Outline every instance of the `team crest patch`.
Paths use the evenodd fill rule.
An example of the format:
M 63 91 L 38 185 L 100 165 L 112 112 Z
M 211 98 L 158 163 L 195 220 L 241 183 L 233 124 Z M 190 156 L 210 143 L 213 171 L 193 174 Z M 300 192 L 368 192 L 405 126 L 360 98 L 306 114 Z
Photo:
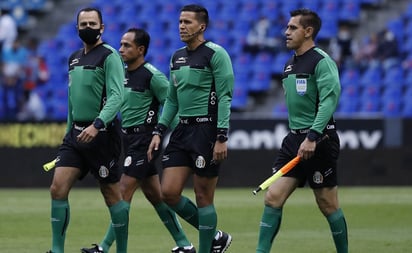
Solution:
M 99 175 L 101 178 L 105 178 L 108 177 L 109 173 L 109 171 L 106 167 L 102 165 L 99 170 Z
M 313 181 L 314 183 L 319 184 L 323 183 L 323 179 L 324 179 L 322 174 L 318 171 L 316 171 L 313 175 Z
M 298 78 L 296 80 L 296 90 L 298 94 L 302 96 L 306 93 L 307 89 L 307 81 L 306 79 Z
M 127 156 L 124 161 L 124 166 L 126 167 L 130 166 L 130 165 L 132 161 L 132 160 L 131 156 Z
M 206 162 L 203 156 L 199 156 L 196 158 L 195 165 L 198 168 L 204 168 L 206 164 Z

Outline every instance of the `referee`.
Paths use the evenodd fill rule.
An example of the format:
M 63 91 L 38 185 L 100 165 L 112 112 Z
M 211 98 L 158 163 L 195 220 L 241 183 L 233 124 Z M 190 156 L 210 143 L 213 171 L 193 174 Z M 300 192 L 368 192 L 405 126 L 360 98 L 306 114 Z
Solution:
M 274 239 L 280 227 L 284 203 L 297 187 L 302 187 L 307 182 L 313 190 L 318 207 L 329 223 L 337 253 L 348 253 L 347 229 L 344 215 L 338 204 L 337 171 L 337 160 L 339 155 L 340 145 L 333 114 L 338 104 L 340 93 L 340 82 L 336 64 L 326 53 L 316 46 L 314 40 L 321 27 L 321 20 L 316 12 L 306 9 L 291 10 L 291 16 L 285 32 L 287 49 L 294 50 L 295 54 L 285 64 L 282 81 L 285 92 L 290 131 L 283 141 L 274 166 L 274 172 L 297 155 L 304 159 L 297 166 L 273 183 L 266 192 L 263 213 L 260 224 L 259 238 L 256 253 L 269 253 Z M 330 138 L 317 144 L 317 140 L 327 134 Z
M 101 36 L 104 30 L 104 26 L 100 10 L 93 8 L 86 8 L 79 11 L 77 17 L 77 26 L 79 36 L 83 42 L 84 48 L 76 51 L 69 57 L 68 66 L 69 70 L 68 105 L 67 130 L 63 142 L 58 151 L 56 167 L 50 189 L 51 199 L 52 248 L 50 252 L 57 253 L 63 253 L 66 232 L 70 219 L 70 210 L 68 198 L 70 190 L 77 180 L 80 180 L 90 172 L 99 182 L 101 192 L 109 210 L 117 243 L 117 253 L 127 253 L 127 248 L 129 209 L 128 205 L 122 198 L 119 181 L 120 177 L 120 170 L 118 163 L 121 147 L 120 127 L 116 117 L 120 109 L 123 98 L 124 69 L 122 60 L 116 50 L 103 42 Z

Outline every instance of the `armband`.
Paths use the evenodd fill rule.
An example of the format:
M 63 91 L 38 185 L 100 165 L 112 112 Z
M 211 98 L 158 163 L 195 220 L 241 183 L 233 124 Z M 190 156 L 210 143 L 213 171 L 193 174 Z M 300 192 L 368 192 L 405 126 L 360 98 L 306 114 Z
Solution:
M 153 132 L 152 130 L 152 135 L 159 135 L 157 136 L 162 137 L 164 133 L 167 129 L 167 127 L 165 125 L 161 124 L 157 124 L 154 128 Z
M 96 118 L 93 123 L 93 126 L 97 129 L 99 130 L 105 128 L 105 125 L 102 119 L 98 118 Z

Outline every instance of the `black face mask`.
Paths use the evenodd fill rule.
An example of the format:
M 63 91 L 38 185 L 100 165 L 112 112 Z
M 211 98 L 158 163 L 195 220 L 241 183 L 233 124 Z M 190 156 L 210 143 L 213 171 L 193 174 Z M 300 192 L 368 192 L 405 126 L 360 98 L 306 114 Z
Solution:
M 101 37 L 100 28 L 98 29 L 93 29 L 89 27 L 87 27 L 87 28 L 79 30 L 78 31 L 79 36 L 82 40 L 84 42 L 89 45 L 94 45 L 99 39 Z

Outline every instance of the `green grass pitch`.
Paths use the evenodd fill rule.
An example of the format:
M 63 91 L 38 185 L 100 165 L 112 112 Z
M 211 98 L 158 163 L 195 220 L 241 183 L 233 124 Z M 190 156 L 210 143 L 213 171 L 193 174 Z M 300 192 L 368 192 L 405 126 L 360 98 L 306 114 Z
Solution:
M 412 187 L 341 187 L 339 192 L 340 202 L 348 223 L 350 253 L 383 253 L 392 252 L 401 253 L 412 252 Z M 50 202 L 48 189 L 0 189 L 0 253 L 16 252 L 20 253 L 45 252 L 50 249 Z M 335 252 L 328 225 L 317 208 L 311 189 L 306 188 L 295 191 L 285 206 L 281 229 L 272 248 L 272 252 L 304 253 L 330 253 Z M 258 226 L 262 212 L 264 191 L 252 196 L 252 188 L 231 189 L 219 188 L 216 193 L 215 204 L 218 214 L 218 228 L 231 233 L 234 239 L 227 253 L 254 253 L 258 234 Z M 109 220 L 109 215 L 98 188 L 88 189 L 74 188 L 70 194 L 71 218 L 66 238 L 66 253 L 80 252 L 80 248 L 100 241 L 106 230 Z M 175 246 L 167 231 L 160 222 L 154 210 L 144 198 L 139 190 L 135 195 L 130 213 L 129 240 L 129 252 L 142 252 L 167 253 Z M 190 240 L 197 246 L 197 232 L 183 221 L 183 225 Z M 184 193 L 193 199 L 192 190 L 188 188 Z M 110 252 L 115 252 L 114 247 Z

